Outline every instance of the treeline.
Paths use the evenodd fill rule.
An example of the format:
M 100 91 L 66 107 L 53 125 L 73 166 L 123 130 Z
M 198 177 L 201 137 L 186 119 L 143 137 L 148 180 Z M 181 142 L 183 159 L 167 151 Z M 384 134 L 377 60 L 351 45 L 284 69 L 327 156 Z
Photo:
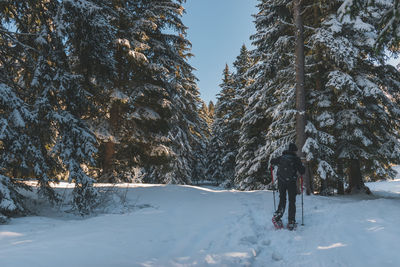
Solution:
M 308 163 L 308 172 L 311 177 L 307 187 L 308 194 L 314 191 L 329 195 L 334 189 L 343 194 L 347 183 L 347 192 L 365 190 L 364 181 L 389 178 L 394 176 L 392 164 L 400 164 L 400 74 L 398 69 L 385 63 L 389 55 L 398 55 L 399 47 L 399 1 L 336 1 L 304 0 L 301 12 L 304 26 L 306 109 L 306 142 L 302 149 Z M 215 108 L 215 119 L 212 129 L 209 175 L 223 183 L 242 190 L 262 189 L 271 181 L 269 166 L 270 159 L 280 155 L 289 142 L 294 142 L 296 138 L 296 75 L 295 52 L 296 44 L 294 18 L 294 0 L 259 0 L 258 13 L 254 15 L 256 32 L 251 38 L 256 49 L 249 51 L 243 46 L 231 72 L 227 66 L 223 72 L 223 81 Z
M 25 193 L 27 180 L 38 181 L 38 194 L 53 203 L 60 199 L 50 182 L 63 180 L 76 183 L 73 193 L 73 209 L 82 214 L 90 213 L 99 201 L 99 193 L 92 184 L 96 182 L 131 182 L 191 184 L 198 181 L 213 180 L 227 187 L 243 190 L 263 189 L 270 181 L 269 160 L 282 152 L 288 143 L 295 141 L 296 103 L 295 27 L 293 23 L 293 0 L 259 0 L 258 13 L 254 15 L 256 32 L 251 38 L 255 49 L 249 50 L 243 46 L 231 69 L 225 67 L 217 103 L 206 105 L 201 101 L 192 67 L 187 61 L 191 54 L 185 26 L 181 20 L 184 0 L 43 0 L 27 1 L 9 0 L 0 3 L 0 219 L 27 213 Z M 301 13 L 304 21 L 306 112 L 306 141 L 302 150 L 306 156 L 310 181 L 307 185 L 308 192 L 328 193 L 331 187 L 343 194 L 346 183 L 350 192 L 364 189 L 364 181 L 393 177 L 392 164 L 400 164 L 400 74 L 396 68 L 385 63 L 389 53 L 398 54 L 398 1 L 341 1 L 303 0 Z
M 82 214 L 89 213 L 98 200 L 98 193 L 93 186 L 93 182 L 119 182 L 171 183 L 190 184 L 193 180 L 204 177 L 204 143 L 209 133 L 205 115 L 198 115 L 202 104 L 192 67 L 188 63 L 191 44 L 186 38 L 186 28 L 181 20 L 184 11 L 181 0 L 52 0 L 18 1 L 0 1 L 0 215 L 3 219 L 7 216 L 27 213 L 21 188 L 28 189 L 22 181 L 30 179 L 38 180 L 39 194 L 51 201 L 56 201 L 60 198 L 49 184 L 53 181 L 65 180 L 76 183 L 73 208 Z

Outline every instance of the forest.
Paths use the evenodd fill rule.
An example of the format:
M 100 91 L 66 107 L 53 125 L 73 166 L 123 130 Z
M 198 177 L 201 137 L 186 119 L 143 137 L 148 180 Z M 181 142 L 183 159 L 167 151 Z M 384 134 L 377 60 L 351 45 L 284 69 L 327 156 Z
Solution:
M 63 180 L 74 184 L 72 205 L 77 214 L 86 215 L 101 199 L 95 183 L 195 184 L 205 181 L 212 181 L 226 188 L 241 190 L 259 190 L 271 187 L 270 159 L 281 154 L 290 142 L 297 142 L 307 163 L 305 185 L 307 194 L 320 194 L 370 192 L 363 182 L 395 178 L 394 165 L 400 164 L 400 73 L 398 68 L 387 63 L 388 58 L 399 54 L 400 8 L 398 0 L 363 1 L 358 0 L 259 0 L 254 18 L 256 33 L 250 37 L 255 48 L 250 50 L 243 44 L 231 70 L 227 65 L 223 71 L 217 102 L 206 104 L 201 98 L 193 66 L 187 60 L 193 56 L 182 18 L 185 14 L 182 0 L 0 0 L 0 220 L 29 213 L 27 192 L 33 189 L 27 182 L 35 180 L 38 194 L 50 203 L 58 203 L 61 197 L 52 185 Z M 303 87 L 304 108 L 299 110 L 299 87 Z M 300 116 L 304 124 L 301 134 L 297 126 Z M 299 69 L 305 82 L 299 82 Z

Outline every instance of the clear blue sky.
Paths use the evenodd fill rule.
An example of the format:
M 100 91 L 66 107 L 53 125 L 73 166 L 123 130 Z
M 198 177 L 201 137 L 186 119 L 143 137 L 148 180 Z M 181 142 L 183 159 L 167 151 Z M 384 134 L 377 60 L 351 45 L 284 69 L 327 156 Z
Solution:
M 189 0 L 183 5 L 187 13 L 183 15 L 183 22 L 188 28 L 188 39 L 192 44 L 192 52 L 195 56 L 188 61 L 196 69 L 195 74 L 199 80 L 198 84 L 202 98 L 207 104 L 211 100 L 216 104 L 216 96 L 220 90 L 219 84 L 222 82 L 222 73 L 226 63 L 232 68 L 232 63 L 240 53 L 240 48 L 244 43 L 250 50 L 252 47 L 249 38 L 255 31 L 252 15 L 258 12 L 256 6 L 258 0 Z M 390 64 L 396 65 L 400 63 L 400 58 L 389 60 Z
M 216 100 L 216 95 L 220 89 L 219 85 L 222 80 L 222 73 L 226 63 L 231 67 L 233 62 L 239 54 L 242 44 L 246 44 L 247 48 L 251 48 L 250 35 L 255 34 L 255 29 L 252 15 L 257 12 L 256 4 L 258 0 L 188 0 L 184 6 L 187 12 L 183 16 L 183 22 L 189 29 L 187 38 L 192 44 L 192 52 L 195 56 L 188 61 L 196 69 L 195 74 L 199 80 L 198 85 L 200 89 L 201 97 L 207 104 L 211 99 L 215 104 Z

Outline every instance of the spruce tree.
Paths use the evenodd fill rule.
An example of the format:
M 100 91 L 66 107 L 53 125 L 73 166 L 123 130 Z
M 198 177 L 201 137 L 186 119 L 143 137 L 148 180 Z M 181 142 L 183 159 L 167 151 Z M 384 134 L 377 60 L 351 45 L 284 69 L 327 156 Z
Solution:
M 212 120 L 214 118 L 215 110 L 215 106 L 213 102 L 211 100 L 208 105 L 208 108 L 209 116 Z
M 199 117 L 200 101 L 196 80 L 192 73 L 193 69 L 186 61 L 190 55 L 190 43 L 185 39 L 186 29 L 180 18 L 184 11 L 179 1 L 113 1 L 114 19 L 113 26 L 116 30 L 113 56 L 116 63 L 116 74 L 112 80 L 112 89 L 108 91 L 111 101 L 107 105 L 105 110 L 109 118 L 104 125 L 106 131 L 102 138 L 100 161 L 103 172 L 102 179 L 110 180 L 124 180 L 155 183 L 191 183 L 191 176 L 202 176 L 200 172 L 203 168 L 196 165 L 202 162 L 205 138 L 207 131 L 205 122 Z
M 199 109 L 199 114 L 202 119 L 206 122 L 208 131 L 210 134 L 211 130 L 211 126 L 213 122 L 213 111 L 208 108 L 211 106 L 207 106 L 206 103 L 202 102 L 201 107 L 200 111 Z M 211 136 L 207 136 L 208 139 Z M 211 101 L 210 103 L 212 103 Z M 212 106 L 211 108 L 213 108 Z
M 149 36 L 151 50 L 149 55 L 147 55 L 153 69 L 158 69 L 157 77 L 166 91 L 166 97 L 164 102 L 157 100 L 159 104 L 170 109 L 164 114 L 167 134 L 163 139 L 169 142 L 165 145 L 160 146 L 168 149 L 167 163 L 155 168 L 151 166 L 151 173 L 150 175 L 152 182 L 181 183 L 190 184 L 193 177 L 204 175 L 198 172 L 204 168 L 196 165 L 201 164 L 203 155 L 204 143 L 206 136 L 206 123 L 199 117 L 200 101 L 198 89 L 196 83 L 196 78 L 193 74 L 193 67 L 187 63 L 187 59 L 192 56 L 190 49 L 191 44 L 186 38 L 186 28 L 181 20 L 184 10 L 182 6 L 182 1 L 162 1 L 164 2 L 149 6 L 149 10 L 155 9 L 152 11 L 156 16 L 155 22 L 157 27 Z M 176 34 L 167 33 L 166 29 L 172 29 Z
M 30 141 L 30 137 L 26 131 L 27 126 L 35 121 L 34 115 L 24 101 L 24 91 L 15 78 L 24 63 L 24 55 L 31 48 L 18 40 L 22 37 L 18 35 L 11 28 L 11 23 L 13 16 L 17 10 L 14 3 L 2 3 L 0 11 L 0 222 L 5 222 L 8 216 L 20 215 L 26 212 L 24 205 L 24 198 L 19 191 L 24 185 L 15 179 L 27 174 L 28 164 L 24 148 L 29 146 Z
M 242 120 L 240 146 L 240 162 L 237 168 L 235 184 L 241 189 L 247 190 L 263 188 L 266 180 L 270 179 L 268 168 L 268 163 L 271 157 L 278 156 L 288 143 L 295 139 L 295 90 L 294 49 L 295 45 L 294 32 L 291 22 L 292 18 L 290 7 L 291 1 L 261 1 L 258 5 L 259 11 L 255 16 L 256 34 L 250 37 L 256 47 L 251 56 L 258 62 L 248 71 L 254 75 L 254 83 L 246 88 L 244 93 L 247 103 Z
M 56 201 L 58 197 L 50 185 L 50 181 L 57 181 L 58 177 L 68 174 L 68 180 L 77 182 L 74 192 L 74 208 L 83 214 L 88 213 L 96 200 L 96 193 L 92 186 L 93 180 L 89 178 L 83 166 L 93 164 L 93 155 L 96 151 L 95 144 L 95 139 L 87 124 L 82 119 L 87 113 L 88 93 L 78 85 L 80 77 L 72 73 L 64 44 L 65 39 L 63 22 L 57 18 L 61 11 L 61 3 L 56 1 L 38 1 L 19 3 L 10 2 L 7 8 L 3 9 L 3 15 L 11 21 L 13 31 L 6 34 L 8 42 L 5 46 L 17 48 L 10 58 L 14 56 L 14 67 L 8 70 L 7 88 L 12 90 L 16 98 L 21 98 L 19 106 L 30 112 L 30 119 L 26 120 L 26 115 L 20 115 L 20 128 L 15 130 L 22 136 L 26 136 L 24 148 L 17 151 L 14 163 L 20 165 L 20 171 L 14 170 L 10 179 L 32 177 L 38 179 L 39 193 L 52 201 Z M 12 144 L 8 141 L 3 152 L 12 151 Z M 3 164 L 9 164 L 8 159 Z
M 310 171 L 315 175 L 314 179 L 323 191 L 331 183 L 342 192 L 345 172 L 348 176 L 349 191 L 363 188 L 363 178 L 377 179 L 392 176 L 390 164 L 397 162 L 398 141 L 398 96 L 396 83 L 398 71 L 384 64 L 384 53 L 376 45 L 380 37 L 380 18 L 389 7 L 387 2 L 377 2 L 366 10 L 360 10 L 344 17 L 337 13 L 344 1 L 310 1 L 303 2 L 304 9 L 306 70 L 306 96 L 307 140 L 303 148 L 310 163 Z M 249 71 L 255 73 L 255 83 L 246 90 L 248 102 L 242 122 L 241 141 L 242 166 L 237 171 L 237 182 L 242 189 L 262 188 L 261 180 L 267 175 L 266 165 L 269 159 L 279 155 L 287 143 L 295 140 L 294 58 L 294 28 L 291 22 L 293 9 L 293 1 L 274 1 L 260 1 L 259 7 L 260 11 L 255 17 L 257 33 L 252 38 L 256 47 L 252 56 L 260 61 Z M 378 126 L 369 122 L 377 119 L 384 122 Z M 384 78 L 383 70 L 389 74 Z
M 239 55 L 233 63 L 235 68 L 235 72 L 231 74 L 227 65 L 226 66 L 223 73 L 223 82 L 221 85 L 221 91 L 218 97 L 218 101 L 215 107 L 215 119 L 213 125 L 213 137 L 211 141 L 211 156 L 213 163 L 209 164 L 209 173 L 213 179 L 219 180 L 226 186 L 233 187 L 235 182 L 235 171 L 237 164 L 237 157 L 239 150 L 239 145 L 241 121 L 246 104 L 246 102 L 242 96 L 244 89 L 253 82 L 248 73 L 248 69 L 252 66 L 253 61 L 245 45 L 242 45 Z
M 80 77 L 79 84 L 81 88 L 89 93 L 88 97 L 90 101 L 88 108 L 90 112 L 88 119 L 99 140 L 113 140 L 109 127 L 103 118 L 108 115 L 109 100 L 112 94 L 112 81 L 116 73 L 114 56 L 115 38 L 116 30 L 114 26 L 110 21 L 114 14 L 111 6 L 111 2 L 98 0 L 86 0 L 82 1 L 62 1 L 58 12 L 56 21 L 58 21 L 65 37 L 65 43 L 72 72 Z M 107 170 L 107 162 L 100 166 Z M 100 153 L 104 153 L 103 147 L 100 147 Z
M 377 39 L 375 45 L 376 49 L 381 50 L 388 49 L 391 51 L 398 51 L 400 47 L 400 2 L 396 0 L 368 1 L 356 0 L 349 1 L 342 1 L 340 6 L 338 9 L 338 13 L 341 21 L 345 15 L 349 15 L 353 19 L 358 15 L 360 11 L 364 11 L 368 12 L 369 7 L 379 6 L 380 10 L 380 18 L 377 18 L 379 22 L 378 26 Z
M 309 86 L 314 88 L 310 96 L 309 123 L 306 128 L 310 136 L 306 144 L 307 152 L 307 158 L 311 160 L 312 168 L 323 190 L 329 180 L 334 182 L 333 186 L 342 191 L 344 179 L 344 173 L 348 173 L 349 191 L 364 189 L 364 178 L 376 179 L 393 176 L 389 164 L 398 161 L 393 156 L 397 154 L 398 143 L 392 140 L 398 139 L 398 103 L 393 93 L 398 90 L 395 82 L 398 78 L 398 72 L 393 68 L 384 64 L 384 54 L 374 49 L 378 36 L 380 13 L 385 9 L 385 5 L 372 7 L 367 10 L 354 13 L 354 20 L 348 14 L 342 19 L 336 13 L 342 2 L 338 1 L 325 5 L 318 5 L 320 18 L 314 26 L 319 28 L 310 37 L 309 45 L 312 49 L 309 58 L 310 73 Z M 390 74 L 384 79 L 383 70 Z M 374 124 L 379 121 L 379 125 Z
M 27 211 L 24 205 L 24 198 L 20 193 L 20 189 L 24 188 L 23 184 L 15 179 L 25 174 L 28 167 L 27 157 L 24 152 L 24 148 L 29 146 L 29 135 L 25 131 L 25 127 L 34 121 L 34 116 L 20 97 L 19 98 L 14 90 L 17 87 L 13 81 L 8 79 L 10 73 L 6 73 L 6 69 L 9 67 L 8 64 L 13 62 L 2 56 L 0 63 L 0 70 L 3 75 L 0 77 L 0 223 L 6 222 L 7 217 L 12 216 L 21 215 Z M 1 42 L 3 41 L 3 36 L 1 36 Z M 10 56 L 9 52 L 7 55 Z M 9 86 L 14 85 L 15 87 Z
M 229 69 L 228 65 L 226 65 L 223 71 L 223 80 L 220 86 L 222 91 L 218 94 L 217 103 L 215 107 L 215 119 L 212 128 L 212 135 L 210 151 L 212 155 L 208 155 L 211 160 L 208 172 L 212 180 L 214 180 L 223 183 L 227 186 L 231 186 L 232 181 L 232 177 L 234 177 L 235 158 L 237 149 L 237 139 L 234 133 L 235 130 L 232 124 L 234 108 L 234 100 L 237 94 L 235 89 L 233 76 Z

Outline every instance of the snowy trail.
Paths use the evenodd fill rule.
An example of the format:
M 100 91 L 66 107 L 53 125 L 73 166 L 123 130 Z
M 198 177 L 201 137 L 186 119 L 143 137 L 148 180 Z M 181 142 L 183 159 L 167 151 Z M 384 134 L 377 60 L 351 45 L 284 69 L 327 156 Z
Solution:
M 272 192 L 263 191 L 247 192 L 223 191 L 187 186 L 137 186 L 128 189 L 127 201 L 131 206 L 131 211 L 124 214 L 105 214 L 83 219 L 67 217 L 31 217 L 15 219 L 8 225 L 0 225 L 0 267 L 42 266 L 243 266 L 398 266 L 400 245 L 398 241 L 400 230 L 398 223 L 400 219 L 400 180 L 392 182 L 376 183 L 370 186 L 379 197 L 332 197 L 304 196 L 305 216 L 305 227 L 299 226 L 298 231 L 274 230 L 271 221 L 273 210 Z M 300 197 L 297 197 L 297 221 L 301 221 Z M 119 211 L 122 207 L 115 206 L 115 212 Z

